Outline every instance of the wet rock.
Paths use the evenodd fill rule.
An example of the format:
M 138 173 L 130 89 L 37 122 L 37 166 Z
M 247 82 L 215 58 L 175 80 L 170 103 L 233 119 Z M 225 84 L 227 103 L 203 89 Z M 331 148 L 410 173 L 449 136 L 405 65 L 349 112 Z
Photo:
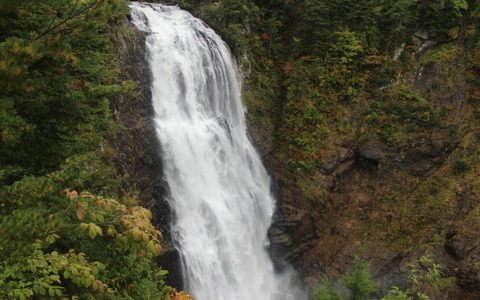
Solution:
M 405 45 L 407 44 L 403 43 L 402 44 L 394 49 L 394 52 L 393 59 L 396 60 L 399 58 L 405 49 Z

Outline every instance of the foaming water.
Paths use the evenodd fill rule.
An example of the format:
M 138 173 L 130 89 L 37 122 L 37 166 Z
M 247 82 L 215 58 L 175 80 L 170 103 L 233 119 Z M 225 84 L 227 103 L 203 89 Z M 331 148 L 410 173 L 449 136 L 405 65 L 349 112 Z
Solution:
M 156 4 L 132 3 L 132 22 L 140 29 L 148 33 L 147 42 L 147 54 L 152 76 L 151 87 L 156 132 L 161 144 L 164 164 L 164 175 L 170 191 L 168 200 L 175 214 L 172 233 L 182 261 L 182 271 L 186 288 L 197 300 L 284 300 L 299 299 L 294 295 L 290 273 L 277 274 L 267 251 L 269 244 L 267 232 L 271 224 L 275 201 L 270 192 L 270 179 L 248 137 L 244 117 L 245 111 L 240 98 L 240 86 L 236 64 L 227 46 L 210 28 L 187 12 L 175 7 Z

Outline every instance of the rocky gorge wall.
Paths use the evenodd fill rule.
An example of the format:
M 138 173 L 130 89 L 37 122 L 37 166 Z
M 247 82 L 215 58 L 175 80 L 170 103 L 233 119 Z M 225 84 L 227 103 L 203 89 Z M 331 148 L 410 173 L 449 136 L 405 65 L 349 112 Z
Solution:
M 469 86 L 467 81 L 466 62 L 463 51 L 459 45 L 447 60 L 432 61 L 429 57 L 442 47 L 432 46 L 416 55 L 415 68 L 399 76 L 396 82 L 407 85 L 431 103 L 437 111 L 447 111 L 448 117 L 446 124 L 421 133 L 413 138 L 408 135 L 391 143 L 371 136 L 367 142 L 356 139 L 344 139 L 333 133 L 328 139 L 326 154 L 319 168 L 320 174 L 314 178 L 300 177 L 283 164 L 275 149 L 273 134 L 257 124 L 250 113 L 249 131 L 260 149 L 268 167 L 277 179 L 280 192 L 280 213 L 282 217 L 272 228 L 272 243 L 301 274 L 308 290 L 312 291 L 318 286 L 323 275 L 336 279 L 352 269 L 353 258 L 357 255 L 372 263 L 373 279 L 380 284 L 379 298 L 392 286 L 407 288 L 410 283 L 407 262 L 418 266 L 417 259 L 427 255 L 443 267 L 444 277 L 455 277 L 451 287 L 426 292 L 433 299 L 475 299 L 479 297 L 480 280 L 476 263 L 480 254 L 477 210 L 479 209 L 477 171 L 479 139 L 475 136 L 478 125 L 476 109 L 469 100 Z M 365 120 L 365 110 L 360 106 L 351 110 L 351 118 Z M 462 162 L 468 162 L 469 167 L 461 171 Z M 346 296 L 346 290 L 339 285 L 335 285 Z
M 372 262 L 372 273 L 384 294 L 391 285 L 407 287 L 409 283 L 406 263 L 415 263 L 420 256 L 428 255 L 444 267 L 444 275 L 456 277 L 454 285 L 440 291 L 430 291 L 431 299 L 474 299 L 480 297 L 480 280 L 476 263 L 480 258 L 479 193 L 477 176 L 480 163 L 478 156 L 478 113 L 469 99 L 469 88 L 465 55 L 461 47 L 452 47 L 447 58 L 437 59 L 437 55 L 446 54 L 441 45 L 430 46 L 416 54 L 414 68 L 399 75 L 396 80 L 412 89 L 423 97 L 439 112 L 445 112 L 445 122 L 433 129 L 407 134 L 396 140 L 388 142 L 372 135 L 366 141 L 359 138 L 346 138 L 333 132 L 327 139 L 328 146 L 317 176 L 313 178 L 299 176 L 286 166 L 276 151 L 274 134 L 255 122 L 254 112 L 249 111 L 247 116 L 250 135 L 258 147 L 278 187 L 279 203 L 278 218 L 271 231 L 272 247 L 279 260 L 285 259 L 299 272 L 308 290 L 312 290 L 319 285 L 322 274 L 334 279 L 352 269 L 353 256 L 358 255 Z M 124 26 L 127 33 L 114 38 L 123 77 L 139 81 L 139 93 L 134 97 L 111 99 L 115 120 L 124 127 L 109 138 L 119 175 L 125 178 L 122 189 L 125 194 L 138 189 L 141 203 L 155 212 L 155 223 L 166 235 L 167 251 L 162 256 L 159 263 L 171 271 L 171 284 L 179 286 L 176 262 L 178 258 L 168 236 L 168 223 L 171 213 L 162 197 L 166 191 L 161 174 L 161 161 L 151 120 L 152 109 L 148 99 L 148 72 L 144 59 L 143 36 L 125 21 Z M 365 102 L 350 107 L 351 117 L 361 124 L 367 116 Z M 365 251 L 359 251 L 359 243 L 364 245 Z

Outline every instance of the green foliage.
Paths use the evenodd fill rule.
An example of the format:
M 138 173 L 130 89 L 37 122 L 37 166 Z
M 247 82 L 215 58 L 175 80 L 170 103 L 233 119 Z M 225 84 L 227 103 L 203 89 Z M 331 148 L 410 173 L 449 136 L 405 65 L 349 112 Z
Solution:
M 396 75 L 400 72 L 401 68 L 399 62 L 392 59 L 389 59 L 384 61 L 379 69 L 377 74 L 378 76 L 376 80 L 377 84 L 380 86 L 384 86 L 389 84 L 393 82 L 394 80 Z
M 111 51 L 110 31 L 129 11 L 125 0 L 0 0 L 0 133 L 0 274 L 0 299 L 80 299 L 172 299 L 175 290 L 165 285 L 164 278 L 165 272 L 155 265 L 153 258 L 160 254 L 162 234 L 151 224 L 152 212 L 138 205 L 137 200 L 129 197 L 119 198 L 116 194 L 118 182 L 105 151 L 104 136 L 115 127 L 110 117 L 109 98 L 114 95 L 131 93 L 135 88 L 134 82 L 118 80 L 119 71 Z
M 437 289 L 441 290 L 453 284 L 455 278 L 445 278 L 442 272 L 442 266 L 436 263 L 428 256 L 422 256 L 417 260 L 418 266 L 408 263 L 407 266 L 409 269 L 411 284 L 405 291 L 401 291 L 399 288 L 394 286 L 382 300 L 399 300 L 422 299 L 427 300 L 431 298 L 427 294 L 433 290 Z
M 413 12 L 415 9 L 415 1 L 407 0 L 402 0 L 398 1 L 387 1 L 382 9 L 384 15 L 384 19 L 383 21 L 384 25 L 390 32 L 397 44 L 392 44 L 392 41 L 389 41 L 390 47 L 394 47 L 399 45 L 398 41 L 406 41 L 408 38 L 408 34 L 411 34 L 414 29 L 415 24 L 418 20 L 419 16 Z
M 415 299 L 408 294 L 408 293 L 401 290 L 398 287 L 394 286 L 389 290 L 389 291 L 387 295 L 386 295 L 380 300 L 413 300 Z
M 427 29 L 441 39 L 456 38 L 458 35 L 458 31 L 464 16 L 464 14 L 468 8 L 468 4 L 466 0 L 442 0 L 438 1 L 421 1 L 417 4 L 420 16 L 424 16 L 422 19 L 422 26 Z
M 355 33 L 345 29 L 335 32 L 335 39 L 336 41 L 332 50 L 332 56 L 338 59 L 341 64 L 349 64 L 353 62 L 364 50 L 361 41 L 357 38 Z
M 353 272 L 345 274 L 344 279 L 344 284 L 350 292 L 349 300 L 364 300 L 368 299 L 369 295 L 374 292 L 378 290 L 378 286 L 371 278 L 370 267 L 370 263 L 355 256 L 354 261 L 355 270 Z
M 394 142 L 400 139 L 400 133 L 405 132 L 409 133 L 418 132 L 433 128 L 440 124 L 440 116 L 426 100 L 416 93 L 404 86 L 398 86 L 383 91 L 380 97 L 380 101 L 376 101 L 371 104 L 368 114 L 365 119 L 373 128 L 377 128 L 377 132 L 385 142 Z
M 7 298 L 16 298 L 23 299 L 34 296 L 39 297 L 44 296 L 59 297 L 70 294 L 61 281 L 69 280 L 73 285 L 88 289 L 95 293 L 114 292 L 106 284 L 99 280 L 97 276 L 106 267 L 101 263 L 97 262 L 89 263 L 85 258 L 85 254 L 82 253 L 76 254 L 72 248 L 66 254 L 60 254 L 55 251 L 45 254 L 40 250 L 37 249 L 32 256 L 28 257 L 24 260 L 15 264 L 4 265 L 0 266 L 3 270 L 0 280 L 0 294 Z
M 459 175 L 468 172 L 471 168 L 470 164 L 466 161 L 462 159 L 458 158 L 452 161 L 452 167 L 454 174 Z
M 406 290 L 402 290 L 398 287 L 392 286 L 387 295 L 381 298 L 381 300 L 405 300 L 422 299 L 426 300 L 430 299 L 427 294 L 435 290 L 441 290 L 453 284 L 455 278 L 445 278 L 440 265 L 436 263 L 428 256 L 421 256 L 415 265 L 407 262 L 408 271 L 410 279 L 410 285 Z M 355 269 L 353 272 L 345 274 L 342 278 L 343 285 L 349 290 L 350 294 L 348 300 L 361 299 L 365 300 L 370 299 L 370 295 L 378 290 L 378 286 L 371 278 L 370 267 L 370 263 L 355 256 L 354 261 Z M 333 287 L 331 282 L 328 278 L 324 278 L 321 286 L 315 290 L 313 295 L 315 300 L 339 300 L 343 299 Z
M 286 85 L 288 86 L 286 95 L 287 101 L 283 113 L 285 114 L 281 137 L 288 146 L 288 150 L 287 154 L 290 164 L 294 167 L 301 167 L 308 170 L 312 170 L 319 161 L 321 157 L 321 148 L 322 140 L 328 133 L 325 117 L 328 98 L 322 94 L 319 84 L 320 84 L 314 76 L 320 72 L 318 65 L 314 62 L 309 62 L 305 61 L 299 61 L 294 65 L 289 63 L 285 66 L 284 71 L 287 75 Z
M 298 17 L 300 17 L 303 22 L 299 22 L 297 35 L 299 39 L 300 45 L 299 55 L 310 55 L 314 54 L 321 55 L 325 55 L 329 49 L 329 43 L 333 38 L 334 33 L 337 20 L 333 22 L 330 16 L 335 13 L 335 2 L 321 1 L 311 1 L 307 0 L 300 3 L 304 4 L 299 8 Z
M 109 53 L 109 45 L 108 24 L 127 11 L 125 2 L 121 0 L 55 1 L 24 1 L 10 6 L 10 1 L 3 1 L 10 14 L 2 15 L 2 22 L 6 24 L 4 35 L 0 40 L 0 90 L 2 122 L 1 132 L 0 166 L 11 164 L 26 168 L 32 173 L 45 169 L 53 169 L 69 156 L 82 151 L 94 150 L 102 140 L 102 134 L 113 125 L 108 118 L 108 96 L 125 91 L 115 78 L 113 59 Z
M 370 264 L 368 261 L 363 260 L 356 256 L 353 263 L 355 267 L 354 271 L 345 274 L 342 278 L 342 284 L 348 289 L 350 294 L 347 300 L 365 300 L 370 299 L 369 295 L 377 291 L 378 285 L 371 279 Z M 329 280 L 326 277 L 323 281 L 323 285 L 316 289 L 313 295 L 315 300 L 341 300 L 342 298 L 335 290 Z
M 313 294 L 314 299 L 317 300 L 341 300 L 343 299 L 340 295 L 334 288 L 331 281 L 327 278 L 325 277 L 322 281 L 322 285 L 316 289 L 315 290 Z
M 128 206 L 108 197 L 94 195 L 85 191 L 79 193 L 67 187 L 82 189 L 89 188 L 93 190 L 107 186 L 111 175 L 97 157 L 87 155 L 69 159 L 60 170 L 38 177 L 26 177 L 0 189 L 0 196 L 3 200 L 0 217 L 0 233 L 1 238 L 0 253 L 4 277 L 0 279 L 3 286 L 4 295 L 20 298 L 24 296 L 41 295 L 46 292 L 64 296 L 68 295 L 108 293 L 115 295 L 127 289 L 125 282 L 117 279 L 127 277 L 133 266 L 117 271 L 125 259 L 130 261 L 133 254 L 138 264 L 147 264 L 146 258 L 158 255 L 162 249 L 160 242 L 162 235 L 150 224 L 151 212 L 139 206 Z M 163 285 L 153 284 L 151 293 L 162 293 Z M 145 277 L 158 278 L 146 271 Z M 145 278 L 142 284 L 149 285 L 149 281 Z M 130 288 L 134 287 L 135 283 L 130 283 Z M 151 267 L 152 272 L 159 272 Z

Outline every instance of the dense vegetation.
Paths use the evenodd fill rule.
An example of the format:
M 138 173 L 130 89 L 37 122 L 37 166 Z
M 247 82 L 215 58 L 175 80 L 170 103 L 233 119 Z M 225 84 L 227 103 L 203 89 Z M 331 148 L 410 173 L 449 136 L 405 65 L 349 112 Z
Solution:
M 397 140 L 393 131 L 418 131 L 427 130 L 440 125 L 442 118 L 438 107 L 434 107 L 407 84 L 396 81 L 401 75 L 413 67 L 416 53 L 421 50 L 423 39 L 442 44 L 452 42 L 461 37 L 474 41 L 477 33 L 476 27 L 476 1 L 456 0 L 426 1 L 405 0 L 399 1 L 378 0 L 362 1 L 337 0 L 333 1 L 248 1 L 238 0 L 198 2 L 183 0 L 178 2 L 188 9 L 194 10 L 200 5 L 206 19 L 215 29 L 219 30 L 241 60 L 247 55 L 244 67 L 251 71 L 247 79 L 245 101 L 258 122 L 262 124 L 271 132 L 275 132 L 275 141 L 278 151 L 290 166 L 314 173 L 325 154 L 327 135 L 338 135 L 341 139 L 356 138 L 372 139 L 376 137 L 368 131 L 375 131 L 383 141 L 390 142 Z M 367 114 L 362 121 L 349 118 L 351 112 L 360 110 Z M 451 49 L 447 56 L 455 55 L 458 50 Z M 407 123 L 409 128 L 396 128 Z M 406 99 L 414 99 L 415 104 Z M 393 57 L 396 49 L 399 54 Z
M 151 225 L 152 212 L 140 206 L 134 194 L 118 193 L 119 180 L 115 174 L 105 136 L 121 129 L 110 119 L 109 98 L 120 93 L 127 94 L 135 92 L 135 82 L 118 80 L 119 71 L 111 46 L 111 30 L 120 30 L 118 24 L 124 22 L 129 11 L 125 0 L 0 0 L 0 261 L 0 299 L 187 299 L 185 295 L 178 293 L 164 283 L 165 272 L 155 264 L 153 258 L 162 251 L 161 240 L 162 234 Z
M 244 96 L 251 118 L 265 134 L 268 149 L 302 193 L 297 196 L 307 202 L 320 237 L 333 230 L 321 226 L 327 220 L 352 220 L 358 229 L 352 230 L 351 240 L 338 242 L 339 247 L 360 240 L 376 242 L 393 251 L 411 252 L 429 247 L 448 248 L 456 260 L 471 259 L 455 243 L 475 245 L 480 227 L 479 153 L 480 71 L 480 4 L 478 0 L 220 0 L 171 0 L 196 13 L 219 32 L 231 47 L 246 74 Z M 104 136 L 121 129 L 110 119 L 109 98 L 119 93 L 128 94 L 135 91 L 135 82 L 119 81 L 119 70 L 111 51 L 110 35 L 128 12 L 125 0 L 0 0 L 0 298 L 57 297 L 161 299 L 170 297 L 171 290 L 163 282 L 163 272 L 151 260 L 161 249 L 159 232 L 151 226 L 151 213 L 139 206 L 136 196 L 118 192 L 119 180 L 110 161 L 112 155 Z M 352 182 L 362 183 L 369 202 L 363 206 L 348 203 L 322 182 L 333 175 L 340 186 L 352 179 L 347 172 L 332 175 L 328 165 L 344 148 L 356 153 L 355 166 L 363 179 Z M 419 156 L 434 157 L 422 172 L 412 168 L 399 153 L 413 153 L 411 160 Z M 383 157 L 373 166 L 365 166 L 358 152 L 372 148 L 381 150 Z M 325 247 L 308 253 L 310 260 L 325 259 Z M 460 272 L 479 272 L 475 261 L 467 261 L 471 268 Z M 429 69 L 431 79 L 421 77 Z M 345 282 L 353 278 L 350 272 Z M 414 288 L 404 292 L 413 294 Z
M 407 265 L 410 282 L 409 286 L 404 291 L 396 286 L 392 286 L 386 294 L 379 300 L 399 300 L 430 299 L 426 292 L 433 290 L 439 290 L 444 287 L 451 285 L 454 278 L 445 278 L 440 265 L 435 263 L 432 259 L 426 256 L 422 256 L 418 260 L 420 268 L 410 263 Z M 372 277 L 370 269 L 372 265 L 367 261 L 355 256 L 353 260 L 353 264 L 356 268 L 351 272 L 347 272 L 341 279 L 341 284 L 346 287 L 349 292 L 348 300 L 355 300 L 372 299 L 373 293 L 377 292 L 379 287 Z M 332 283 L 328 278 L 324 278 L 322 285 L 314 291 L 313 296 L 314 300 L 340 300 L 344 299 L 335 289 Z
M 478 238 L 480 200 L 478 174 L 480 167 L 480 144 L 479 127 L 480 3 L 476 0 L 314 0 L 238 0 L 200 1 L 180 0 L 170 2 L 179 4 L 205 19 L 230 45 L 246 76 L 244 83 L 244 99 L 249 111 L 248 116 L 261 132 L 259 143 L 284 181 L 294 186 L 289 191 L 297 195 L 287 206 L 311 210 L 303 223 L 312 222 L 313 230 L 302 232 L 316 239 L 308 244 L 312 249 L 295 258 L 304 260 L 302 266 L 309 270 L 313 260 L 320 264 L 338 261 L 339 253 L 358 240 L 371 242 L 386 249 L 407 254 L 428 249 L 446 252 L 460 264 L 465 260 L 462 271 L 451 266 L 450 273 L 466 274 L 473 286 L 478 269 L 475 259 L 473 240 Z M 349 230 L 338 233 L 337 229 L 350 224 Z

